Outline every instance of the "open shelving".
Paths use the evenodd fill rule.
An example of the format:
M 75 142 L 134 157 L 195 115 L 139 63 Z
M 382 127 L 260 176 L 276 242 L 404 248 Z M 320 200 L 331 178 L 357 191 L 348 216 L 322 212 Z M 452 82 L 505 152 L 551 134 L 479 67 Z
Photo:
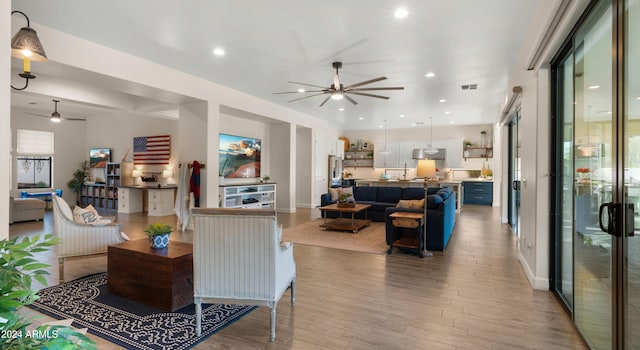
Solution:
M 267 208 L 276 209 L 276 184 L 272 183 L 266 183 L 264 184 L 240 185 L 230 185 L 220 186 L 221 190 L 221 201 L 220 206 L 226 208 Z

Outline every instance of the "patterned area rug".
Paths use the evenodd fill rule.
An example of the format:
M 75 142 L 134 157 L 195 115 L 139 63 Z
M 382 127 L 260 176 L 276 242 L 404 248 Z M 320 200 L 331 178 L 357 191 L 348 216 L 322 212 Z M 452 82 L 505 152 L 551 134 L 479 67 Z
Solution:
M 188 349 L 252 311 L 257 307 L 223 304 L 203 304 L 202 336 L 196 337 L 195 306 L 192 304 L 172 313 L 167 312 L 107 293 L 107 273 L 88 276 L 58 285 L 42 289 L 38 294 L 41 298 L 29 307 L 58 319 L 74 319 L 73 327 L 88 328 L 89 332 L 128 349 Z
M 385 237 L 385 224 L 381 222 L 372 222 L 369 226 L 362 229 L 355 233 L 343 231 L 326 230 L 318 226 L 324 222 L 324 219 L 317 219 L 298 225 L 284 229 L 282 241 L 292 241 L 297 244 L 302 244 L 355 251 L 362 252 L 380 254 L 384 254 L 388 248 Z

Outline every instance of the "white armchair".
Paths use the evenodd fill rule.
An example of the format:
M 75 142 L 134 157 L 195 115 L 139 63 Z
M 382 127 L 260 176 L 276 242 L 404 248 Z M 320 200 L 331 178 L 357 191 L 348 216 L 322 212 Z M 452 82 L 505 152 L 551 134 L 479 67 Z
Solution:
M 193 208 L 194 227 L 193 242 L 194 302 L 196 306 L 196 318 L 197 334 L 201 335 L 202 303 L 229 303 L 268 306 L 271 310 L 270 340 L 275 341 L 276 304 L 288 287 L 291 286 L 291 304 L 295 305 L 295 283 L 296 269 L 293 253 L 293 243 L 281 243 L 282 228 L 278 226 L 275 211 L 262 209 L 205 209 Z
M 54 194 L 52 195 L 53 209 L 54 235 L 61 241 L 57 248 L 59 267 L 59 275 L 60 283 L 64 282 L 64 265 L 65 259 L 69 259 L 86 257 L 90 257 L 107 253 L 109 245 L 120 243 L 126 240 L 121 233 L 121 224 L 117 223 L 99 224 L 100 225 L 76 223 L 73 219 L 73 214 L 68 204 L 64 199 Z

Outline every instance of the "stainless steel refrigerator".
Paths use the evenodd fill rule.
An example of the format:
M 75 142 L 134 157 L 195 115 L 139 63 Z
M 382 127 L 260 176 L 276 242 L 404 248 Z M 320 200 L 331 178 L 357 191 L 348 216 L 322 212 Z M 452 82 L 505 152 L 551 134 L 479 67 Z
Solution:
M 341 187 L 342 183 L 343 173 L 343 161 L 340 157 L 334 156 L 329 156 L 328 169 L 329 173 L 328 178 L 328 187 Z

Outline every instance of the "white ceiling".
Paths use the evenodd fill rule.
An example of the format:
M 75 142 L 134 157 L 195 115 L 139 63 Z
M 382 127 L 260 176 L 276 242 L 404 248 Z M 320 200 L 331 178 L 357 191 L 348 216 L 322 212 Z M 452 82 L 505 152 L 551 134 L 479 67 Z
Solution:
M 404 128 L 420 122 L 427 126 L 431 115 L 434 125 L 463 125 L 494 123 L 502 108 L 509 88 L 507 84 L 537 6 L 550 1 L 534 0 L 407 0 L 399 2 L 386 0 L 314 1 L 287 0 L 253 1 L 226 0 L 208 1 L 177 1 L 165 0 L 143 1 L 116 0 L 104 1 L 60 0 L 53 1 L 13 0 L 13 9 L 25 12 L 30 17 L 34 30 L 40 24 L 177 69 L 329 121 L 346 130 L 377 128 L 387 119 L 389 128 Z M 358 104 L 331 100 L 321 108 L 322 96 L 286 103 L 301 94 L 273 95 L 279 91 L 296 91 L 300 86 L 286 82 L 295 81 L 328 87 L 333 81 L 332 61 L 343 61 L 340 77 L 344 86 L 385 75 L 387 80 L 366 86 L 404 86 L 405 90 L 373 92 L 391 98 L 387 100 L 353 95 Z M 82 116 L 94 113 L 91 108 L 67 99 L 67 106 L 74 107 L 73 113 Z M 12 98 L 12 105 L 28 109 L 28 98 Z M 405 19 L 394 19 L 394 10 L 405 7 L 409 13 Z M 225 48 L 226 54 L 220 58 L 212 53 L 215 47 Z M 478 84 L 478 90 L 461 90 L 462 84 Z M 12 21 L 24 21 L 20 16 L 13 16 Z M 427 72 L 435 73 L 434 78 L 425 78 Z M 44 104 L 53 96 L 43 96 Z M 21 63 L 14 59 L 14 68 Z M 37 65 L 39 69 L 51 63 Z

